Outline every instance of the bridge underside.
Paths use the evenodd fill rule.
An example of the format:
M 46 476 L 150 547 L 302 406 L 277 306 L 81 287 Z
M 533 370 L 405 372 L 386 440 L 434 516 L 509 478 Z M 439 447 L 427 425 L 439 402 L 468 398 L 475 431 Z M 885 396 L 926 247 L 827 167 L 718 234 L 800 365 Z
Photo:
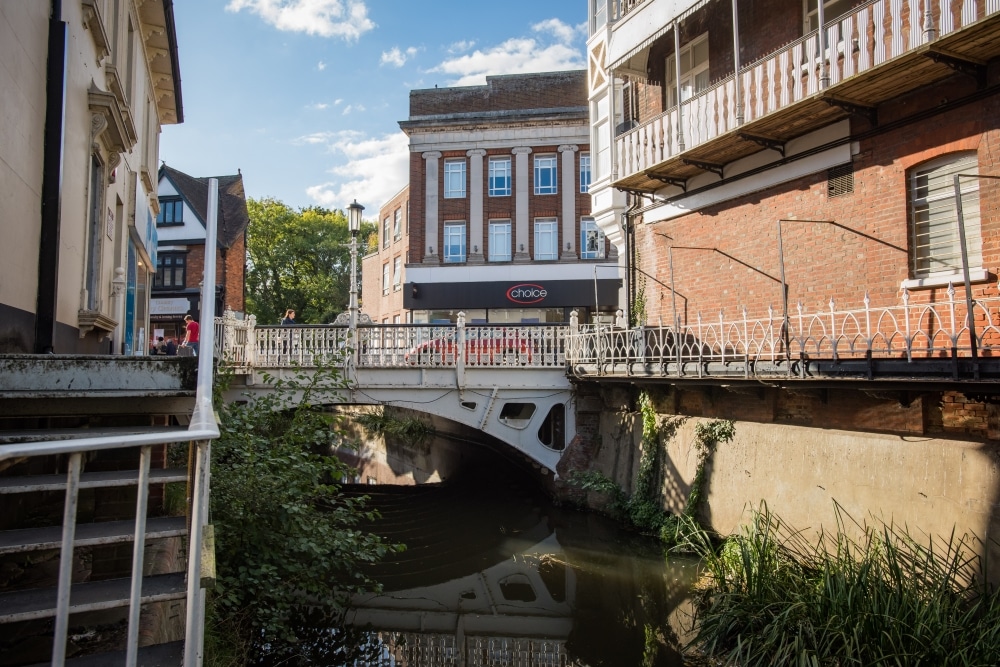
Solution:
M 499 368 L 465 369 L 461 373 L 455 368 L 358 368 L 348 388 L 324 393 L 323 402 L 333 405 L 388 405 L 405 408 L 450 420 L 486 433 L 516 449 L 554 474 L 563 449 L 575 437 L 576 417 L 572 391 L 564 368 Z M 271 391 L 271 385 L 264 380 L 264 373 L 278 380 L 290 380 L 309 368 L 258 368 L 245 377 L 246 384 L 229 388 L 226 400 L 240 400 L 246 396 Z

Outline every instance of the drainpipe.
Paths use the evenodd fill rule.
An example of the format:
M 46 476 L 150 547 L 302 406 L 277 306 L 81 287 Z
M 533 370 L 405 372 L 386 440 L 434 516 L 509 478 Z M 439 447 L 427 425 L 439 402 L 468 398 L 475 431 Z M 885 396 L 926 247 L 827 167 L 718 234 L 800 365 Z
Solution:
M 65 120 L 65 98 L 67 59 L 67 23 L 62 20 L 62 0 L 52 0 L 49 24 L 46 74 L 46 112 L 44 128 L 43 169 L 35 324 L 33 352 L 38 353 L 53 353 L 55 339 L 60 237 L 60 197 L 63 169 L 63 139 Z

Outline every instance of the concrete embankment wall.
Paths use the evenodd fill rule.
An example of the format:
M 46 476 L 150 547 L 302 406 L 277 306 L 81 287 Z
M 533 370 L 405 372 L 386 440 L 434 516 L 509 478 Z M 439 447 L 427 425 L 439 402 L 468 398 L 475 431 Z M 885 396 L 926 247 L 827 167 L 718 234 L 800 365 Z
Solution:
M 1000 573 L 1000 547 L 990 541 L 1000 540 L 1000 454 L 996 407 L 949 394 L 873 396 L 861 393 L 818 392 L 806 397 L 776 390 L 756 391 L 743 395 L 719 389 L 677 390 L 662 388 L 650 390 L 660 420 L 680 422 L 674 436 L 665 441 L 660 472 L 663 507 L 676 513 L 682 509 L 696 471 L 696 424 L 715 419 L 733 419 L 736 438 L 717 447 L 707 469 L 706 501 L 700 517 L 721 534 L 735 533 L 762 501 L 786 523 L 811 535 L 836 529 L 836 505 L 858 523 L 884 521 L 903 527 L 915 538 L 968 533 L 986 541 L 984 552 L 993 573 Z M 601 389 L 579 398 L 578 436 L 560 462 L 560 475 L 563 480 L 575 470 L 600 470 L 630 492 L 635 482 L 641 456 L 641 417 L 634 407 L 639 388 Z M 589 493 L 584 502 L 596 508 L 607 499 Z M 572 487 L 562 486 L 563 493 L 581 498 Z

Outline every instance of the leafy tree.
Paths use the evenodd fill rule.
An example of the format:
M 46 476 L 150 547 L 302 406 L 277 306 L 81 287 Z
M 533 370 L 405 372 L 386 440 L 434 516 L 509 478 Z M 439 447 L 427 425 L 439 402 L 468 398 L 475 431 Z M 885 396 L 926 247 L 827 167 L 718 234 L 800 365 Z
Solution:
M 298 323 L 328 323 L 347 308 L 350 288 L 350 236 L 345 212 L 338 210 L 331 211 L 320 207 L 309 207 L 296 210 L 278 200 L 270 198 L 252 199 L 247 200 L 250 222 L 247 237 L 247 311 L 255 315 L 260 324 L 277 324 L 287 308 L 296 309 Z M 375 223 L 363 223 L 359 235 L 359 252 L 364 253 L 364 241 L 376 228 Z M 360 260 L 358 267 L 359 286 L 361 278 Z

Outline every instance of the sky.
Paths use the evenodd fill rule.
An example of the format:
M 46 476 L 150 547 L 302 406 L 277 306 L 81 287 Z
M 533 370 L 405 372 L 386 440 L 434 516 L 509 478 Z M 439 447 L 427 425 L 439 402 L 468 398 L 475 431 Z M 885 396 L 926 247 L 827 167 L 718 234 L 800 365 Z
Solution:
M 485 84 L 487 75 L 585 69 L 587 0 L 433 0 L 174 0 L 184 115 L 183 124 L 163 126 L 159 156 L 170 166 L 195 177 L 242 173 L 248 198 L 275 198 L 295 208 L 317 205 L 342 210 L 355 199 L 365 207 L 364 219 L 377 219 L 378 208 L 408 184 L 408 145 L 397 123 L 408 118 L 409 90 Z

